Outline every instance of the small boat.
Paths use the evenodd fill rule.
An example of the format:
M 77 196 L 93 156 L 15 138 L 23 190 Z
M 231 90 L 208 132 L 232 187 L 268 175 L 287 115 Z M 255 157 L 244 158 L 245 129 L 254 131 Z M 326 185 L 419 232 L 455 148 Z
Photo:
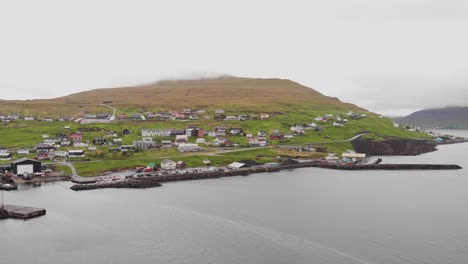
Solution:
M 4 190 L 8 191 L 13 190 L 17 190 L 17 188 L 18 188 L 16 184 L 0 184 L 0 190 Z

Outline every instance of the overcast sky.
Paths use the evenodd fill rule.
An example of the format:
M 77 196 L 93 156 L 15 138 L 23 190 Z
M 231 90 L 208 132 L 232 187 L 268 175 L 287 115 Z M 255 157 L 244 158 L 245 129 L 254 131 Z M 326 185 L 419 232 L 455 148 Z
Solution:
M 305 1 L 245 0 L 226 1 L 218 0 L 158 1 L 116 0 L 102 1 L 0 0 L 0 99 L 49 98 L 101 87 L 114 87 L 147 83 L 161 79 L 219 74 L 249 77 L 271 77 L 292 79 L 321 92 L 387 115 L 405 114 L 422 108 L 449 105 L 468 105 L 468 0 L 441 0 L 349 0 Z

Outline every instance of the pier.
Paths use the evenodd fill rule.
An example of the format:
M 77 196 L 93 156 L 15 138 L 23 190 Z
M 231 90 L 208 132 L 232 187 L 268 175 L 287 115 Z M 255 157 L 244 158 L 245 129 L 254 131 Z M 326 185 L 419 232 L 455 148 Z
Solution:
M 0 209 L 2 217 L 7 216 L 4 218 L 13 218 L 26 220 L 29 219 L 42 216 L 46 214 L 46 210 L 41 208 L 28 207 L 24 206 L 11 205 L 5 204 L 2 209 L 1 207 Z

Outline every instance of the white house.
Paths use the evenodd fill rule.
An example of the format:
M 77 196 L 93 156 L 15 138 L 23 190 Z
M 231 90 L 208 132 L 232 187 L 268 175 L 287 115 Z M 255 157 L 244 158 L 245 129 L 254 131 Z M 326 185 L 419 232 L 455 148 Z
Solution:
M 18 149 L 17 152 L 18 155 L 29 155 L 30 153 L 30 149 Z
M 155 137 L 153 136 L 162 137 L 167 137 L 171 136 L 172 130 L 170 129 L 148 129 L 142 128 L 141 131 L 142 136 L 145 137 Z
M 196 141 L 197 144 L 206 144 L 206 140 L 203 138 L 197 138 Z
M 160 165 L 161 167 L 161 169 L 166 170 L 172 170 L 176 169 L 177 164 L 176 162 L 171 160 L 166 159 L 162 161 Z
M 261 119 L 269 119 L 270 117 L 270 115 L 266 113 L 262 113 L 260 116 Z
M 28 116 L 24 117 L 24 120 L 27 121 L 34 121 L 35 119 L 35 118 L 31 116 Z
M 88 147 L 89 145 L 89 143 L 81 142 L 74 142 L 73 147 Z
M 200 150 L 200 146 L 199 148 L 198 144 L 186 143 L 180 143 L 178 146 L 178 151 L 181 152 L 196 152 Z
M 7 152 L 1 152 L 0 155 L 0 160 L 5 160 L 3 161 L 7 160 L 11 160 L 12 158 L 12 154 L 11 154 Z

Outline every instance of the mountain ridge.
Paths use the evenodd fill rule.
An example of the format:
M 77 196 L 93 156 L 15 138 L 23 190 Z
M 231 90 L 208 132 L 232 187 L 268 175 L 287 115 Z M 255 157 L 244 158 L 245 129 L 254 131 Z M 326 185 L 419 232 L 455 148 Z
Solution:
M 396 121 L 403 124 L 417 126 L 425 128 L 468 129 L 468 106 L 452 106 L 452 107 L 425 109 L 415 112 L 407 116 L 393 119 Z
M 323 107 L 367 112 L 367 110 L 350 103 L 342 102 L 337 98 L 327 96 L 313 89 L 290 80 L 273 78 L 269 79 L 234 77 L 225 77 L 183 80 L 165 80 L 145 85 L 111 88 L 100 88 L 51 99 L 19 100 L 2 100 L 0 107 L 0 112 L 5 114 L 5 111 L 16 112 L 24 114 L 49 115 L 59 112 L 66 114 L 75 113 L 84 105 L 96 105 L 101 104 L 105 101 L 124 109 L 137 109 L 153 111 L 160 110 L 167 110 L 174 108 L 224 108 L 239 111 L 292 111 L 304 108 L 316 108 Z M 90 112 L 95 107 L 88 107 Z

